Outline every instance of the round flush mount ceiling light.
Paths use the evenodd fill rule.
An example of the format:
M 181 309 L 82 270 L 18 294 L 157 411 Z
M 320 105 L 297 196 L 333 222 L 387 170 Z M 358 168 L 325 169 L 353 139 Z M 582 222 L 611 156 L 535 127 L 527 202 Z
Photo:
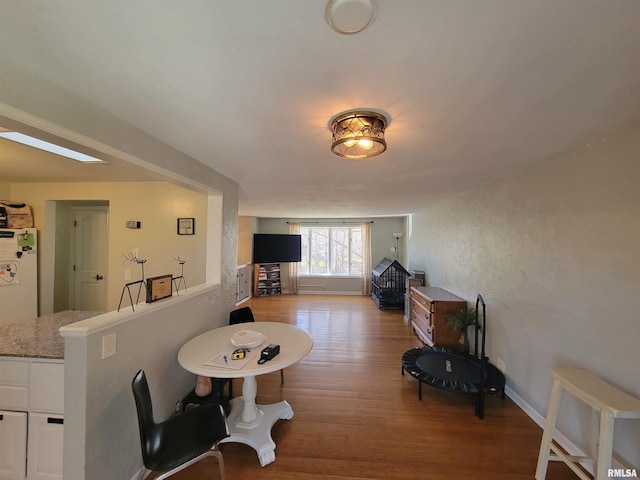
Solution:
M 376 156 L 384 152 L 387 146 L 384 133 L 388 123 L 386 117 L 378 113 L 370 111 L 351 111 L 338 115 L 331 121 L 332 141 L 331 149 L 334 154 L 344 158 L 368 158 Z
M 377 14 L 377 0 L 329 0 L 325 9 L 325 19 L 332 29 L 343 34 L 353 34 L 362 31 L 374 21 Z

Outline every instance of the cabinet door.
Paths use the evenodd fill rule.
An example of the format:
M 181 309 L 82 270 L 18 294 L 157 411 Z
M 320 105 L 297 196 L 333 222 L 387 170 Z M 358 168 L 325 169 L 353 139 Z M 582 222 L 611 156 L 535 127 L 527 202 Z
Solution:
M 245 266 L 243 267 L 238 267 L 237 274 L 237 301 L 242 300 L 250 296 L 250 277 L 251 271 L 249 266 Z
M 24 480 L 26 462 L 27 416 L 26 412 L 22 412 L 0 411 L 0 480 Z
M 62 479 L 63 453 L 63 416 L 57 415 L 34 413 L 29 413 L 28 443 L 27 480 L 45 480 Z
M 30 380 L 29 411 L 58 413 L 61 414 L 64 412 L 64 363 L 42 362 L 32 362 L 30 366 Z

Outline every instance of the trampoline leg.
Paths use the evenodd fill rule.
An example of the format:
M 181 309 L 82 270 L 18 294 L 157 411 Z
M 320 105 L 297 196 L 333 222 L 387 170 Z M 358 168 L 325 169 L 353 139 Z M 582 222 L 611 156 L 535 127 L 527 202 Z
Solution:
M 420 381 L 418 381 L 418 396 L 419 400 L 422 400 L 422 382 Z

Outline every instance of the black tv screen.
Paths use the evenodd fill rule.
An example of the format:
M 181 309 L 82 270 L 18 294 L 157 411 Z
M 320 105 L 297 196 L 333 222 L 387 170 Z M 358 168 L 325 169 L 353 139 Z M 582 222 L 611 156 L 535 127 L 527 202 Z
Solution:
M 257 264 L 270 263 L 301 262 L 301 235 L 297 234 L 254 234 L 253 241 L 253 263 Z

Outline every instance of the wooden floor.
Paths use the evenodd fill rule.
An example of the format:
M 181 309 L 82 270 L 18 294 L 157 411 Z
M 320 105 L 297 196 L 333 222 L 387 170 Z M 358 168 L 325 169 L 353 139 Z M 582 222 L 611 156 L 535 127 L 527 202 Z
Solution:
M 281 386 L 278 372 L 258 377 L 258 403 L 268 404 L 286 399 L 295 411 L 293 419 L 278 421 L 272 431 L 276 447 L 276 461 L 262 468 L 253 449 L 241 444 L 221 444 L 228 479 L 286 480 L 291 479 L 380 479 L 533 480 L 542 430 L 508 398 L 487 397 L 484 420 L 475 417 L 470 397 L 441 391 L 427 386 L 423 386 L 423 401 L 417 399 L 417 382 L 408 375 L 401 375 L 400 359 L 403 352 L 420 344 L 403 319 L 403 312 L 396 310 L 380 310 L 369 297 L 309 295 L 283 295 L 271 297 L 252 298 L 248 303 L 258 321 L 274 321 L 294 324 L 309 332 L 314 340 L 314 348 L 306 358 L 285 370 L 285 383 Z M 219 479 L 219 472 L 215 459 L 209 457 L 172 477 L 176 480 Z M 576 476 L 561 462 L 551 462 L 547 476 L 547 480 L 575 480 Z M 241 382 L 234 383 L 234 391 L 241 392 Z

